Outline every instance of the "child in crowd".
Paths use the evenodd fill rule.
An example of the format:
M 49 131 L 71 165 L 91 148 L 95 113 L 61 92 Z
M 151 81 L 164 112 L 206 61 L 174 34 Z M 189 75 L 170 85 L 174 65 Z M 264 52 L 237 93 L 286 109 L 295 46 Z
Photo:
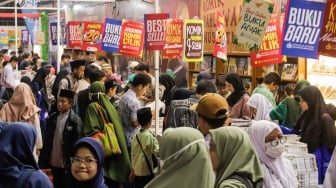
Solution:
M 141 129 L 139 133 L 137 133 L 132 142 L 131 155 L 132 171 L 130 177 L 134 184 L 134 188 L 142 188 L 150 181 L 154 178 L 154 172 L 152 158 L 154 151 L 157 151 L 159 147 L 158 142 L 155 136 L 149 130 L 151 126 L 152 122 L 152 113 L 149 107 L 141 108 L 137 111 L 137 118 L 140 125 L 141 125 Z

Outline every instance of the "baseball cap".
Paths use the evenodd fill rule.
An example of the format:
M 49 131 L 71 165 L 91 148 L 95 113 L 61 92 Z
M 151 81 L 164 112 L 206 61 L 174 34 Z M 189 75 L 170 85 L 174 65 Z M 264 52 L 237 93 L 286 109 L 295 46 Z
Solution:
M 201 115 L 210 119 L 219 119 L 224 118 L 226 117 L 226 113 L 228 110 L 228 104 L 225 98 L 215 93 L 207 93 L 200 98 L 195 110 Z
M 139 65 L 139 62 L 135 61 L 130 61 L 129 64 L 129 68 L 133 68 L 132 69 Z

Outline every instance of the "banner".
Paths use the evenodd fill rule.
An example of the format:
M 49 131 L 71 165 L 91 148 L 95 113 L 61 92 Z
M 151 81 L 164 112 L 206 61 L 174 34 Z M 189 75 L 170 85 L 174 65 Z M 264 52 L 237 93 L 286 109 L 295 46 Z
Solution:
M 121 32 L 122 22 L 121 20 L 118 20 L 106 18 L 105 20 L 105 24 L 103 36 L 101 49 L 105 51 L 112 52 L 116 53 L 119 52 L 120 36 Z
M 69 48 L 80 49 L 82 49 L 82 39 L 83 27 L 83 22 L 77 21 L 69 21 L 68 24 L 68 44 Z
M 8 49 L 8 35 L 7 31 L 1 31 L 0 34 L 0 49 Z
M 28 45 L 29 43 L 29 33 L 27 29 L 23 29 L 22 31 L 21 29 L 21 43 L 24 45 Z
M 274 4 L 270 3 L 263 0 L 244 0 L 243 7 L 240 17 L 240 20 L 237 26 L 234 39 L 234 43 L 242 46 L 250 51 L 257 51 L 259 48 L 263 38 L 266 29 L 274 8 Z
M 256 53 L 255 51 L 251 52 L 250 53 L 251 60 L 251 64 L 253 67 L 270 65 L 273 64 L 282 63 L 283 55 L 282 56 L 280 52 L 281 46 L 281 35 L 280 20 L 280 16 L 277 14 L 273 14 L 271 20 L 270 20 L 268 25 L 261 45 L 258 51 Z
M 103 23 L 95 22 L 84 22 L 83 37 L 82 49 L 86 51 L 93 51 L 95 52 L 100 50 L 101 48 L 102 31 L 103 27 Z
M 183 41 L 183 20 L 179 19 L 167 19 L 166 22 L 166 28 L 167 26 L 165 44 L 162 53 L 162 58 L 164 59 L 177 58 L 177 59 L 182 57 Z
M 221 12 L 217 12 L 216 15 L 216 25 L 215 40 L 213 54 L 213 56 L 217 57 L 224 60 L 227 60 L 227 40 L 226 31 L 225 20 L 223 15 Z
M 144 18 L 145 26 L 145 46 L 147 50 L 162 50 L 165 43 L 166 27 L 166 19 L 170 18 L 168 13 L 161 13 L 159 14 L 145 14 Z
M 57 22 L 53 22 L 48 25 L 50 25 L 49 28 L 50 32 L 49 30 L 50 35 L 51 45 L 55 46 L 56 44 L 57 46 Z
M 203 61 L 203 49 L 204 29 L 204 21 L 202 20 L 191 19 L 188 19 L 184 20 L 184 51 L 183 58 L 184 62 L 196 62 Z
M 323 23 L 321 28 L 321 32 L 319 41 L 318 50 L 319 55 L 323 55 L 332 57 L 336 57 L 335 51 L 336 49 L 336 18 L 335 16 L 336 0 L 328 0 L 325 7 Z
M 285 15 L 285 20 L 283 29 L 282 54 L 290 56 L 299 57 L 311 58 L 316 59 L 317 55 L 318 41 L 320 37 L 320 32 L 322 24 L 323 15 L 325 3 L 308 0 L 289 0 L 288 5 L 287 11 Z
M 138 57 L 142 57 L 143 48 L 144 42 L 144 24 L 141 22 L 134 21 L 130 20 L 123 20 L 121 32 L 121 37 L 119 47 L 119 53 L 121 54 Z

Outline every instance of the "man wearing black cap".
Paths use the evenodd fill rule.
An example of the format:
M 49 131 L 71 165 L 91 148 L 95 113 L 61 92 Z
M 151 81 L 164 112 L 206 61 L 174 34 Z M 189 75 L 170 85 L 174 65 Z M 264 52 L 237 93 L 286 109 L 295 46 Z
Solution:
M 39 162 L 40 168 L 49 168 L 51 167 L 53 175 L 53 182 L 55 188 L 62 188 L 67 187 L 68 183 L 69 172 L 70 166 L 70 155 L 72 147 L 77 140 L 81 137 L 82 123 L 80 118 L 75 113 L 72 109 L 74 103 L 74 99 L 75 93 L 69 90 L 61 89 L 57 100 L 57 104 L 58 112 L 51 114 L 47 121 L 47 132 L 43 140 L 43 149 L 42 149 Z
M 71 62 L 71 70 L 72 72 L 67 75 L 66 78 L 64 78 L 60 81 L 59 86 L 59 91 L 62 89 L 68 89 L 74 91 L 76 90 L 78 81 L 83 78 L 86 62 L 86 60 L 75 60 Z

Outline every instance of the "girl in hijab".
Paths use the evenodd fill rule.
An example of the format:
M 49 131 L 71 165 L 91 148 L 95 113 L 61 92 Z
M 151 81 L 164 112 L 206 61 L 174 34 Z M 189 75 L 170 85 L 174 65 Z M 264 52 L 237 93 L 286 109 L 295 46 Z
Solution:
M 79 188 L 108 188 L 105 184 L 104 177 L 104 167 L 103 169 L 104 156 L 103 149 L 100 143 L 94 139 L 90 137 L 85 137 L 75 142 L 73 153 L 71 159 L 71 173 L 73 178 L 71 186 Z
M 118 139 L 119 146 L 121 150 L 121 154 L 113 156 L 106 158 L 104 168 L 105 172 L 104 175 L 106 179 L 106 184 L 110 187 L 114 187 L 121 182 L 127 182 L 131 169 L 130 159 L 128 153 L 125 136 L 123 129 L 122 123 L 117 111 L 114 107 L 109 101 L 105 93 L 105 87 L 103 82 L 97 81 L 91 84 L 89 88 L 91 100 L 91 102 L 88 107 L 87 107 L 83 125 L 83 132 L 84 136 L 91 136 L 98 132 L 102 132 L 104 125 L 101 119 L 97 106 L 97 104 L 100 105 L 102 111 L 105 116 L 106 121 L 112 122 L 114 126 L 115 132 Z
M 208 188 L 213 187 L 214 178 L 210 160 L 203 136 L 198 130 L 188 127 L 180 127 L 176 128 L 169 128 L 164 132 L 159 145 L 159 155 L 163 163 L 161 164 L 162 172 L 144 187 L 147 188 L 154 188 L 161 187 L 159 188 L 182 187 L 197 187 Z
M 299 118 L 294 129 L 298 131 L 301 136 L 301 142 L 307 143 L 308 151 L 309 153 L 313 153 L 315 155 L 318 169 L 319 179 L 319 184 L 323 183 L 324 175 L 329 163 L 332 152 L 336 144 L 336 131 L 335 122 L 330 115 L 327 106 L 324 101 L 323 97 L 320 91 L 317 87 L 313 86 L 308 86 L 299 91 L 300 97 L 300 107 L 303 112 Z
M 36 104 L 36 101 L 31 89 L 28 85 L 24 83 L 20 83 L 15 89 L 13 95 L 10 100 L 6 103 L 0 111 L 0 121 L 11 122 L 24 122 L 28 123 L 32 125 L 36 128 L 37 134 L 37 148 L 39 151 L 42 147 L 42 137 L 40 125 L 40 119 L 39 115 L 40 109 Z
M 0 134 L 0 187 L 27 188 L 51 188 L 53 187 L 48 177 L 41 171 L 40 171 L 36 161 L 37 157 L 35 154 L 37 133 L 35 128 L 27 123 L 15 122 L 16 123 L 11 123 L 4 127 Z
M 246 105 L 250 107 L 251 108 L 252 116 L 254 120 L 267 120 L 271 121 L 270 115 L 269 115 L 273 107 L 269 100 L 263 95 L 258 93 L 255 93 L 250 97 L 246 103 Z
M 211 135 L 210 146 L 209 152 L 213 167 L 213 169 L 216 173 L 216 178 L 214 188 L 235 187 L 246 187 L 261 188 L 263 185 L 263 175 L 261 166 L 259 160 L 255 151 L 246 132 L 240 128 L 236 127 L 227 126 L 215 129 L 209 130 Z
M 259 121 L 254 121 L 248 131 L 250 139 L 254 146 L 258 154 L 260 162 L 261 162 L 264 174 L 264 187 L 277 188 L 294 188 L 298 187 L 298 182 L 296 178 L 296 174 L 294 169 L 292 165 L 289 160 L 282 156 L 284 150 L 286 139 L 283 135 L 279 126 L 272 122 L 264 120 Z

